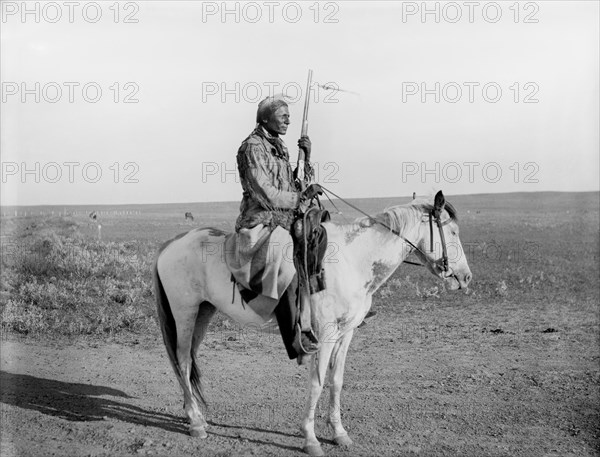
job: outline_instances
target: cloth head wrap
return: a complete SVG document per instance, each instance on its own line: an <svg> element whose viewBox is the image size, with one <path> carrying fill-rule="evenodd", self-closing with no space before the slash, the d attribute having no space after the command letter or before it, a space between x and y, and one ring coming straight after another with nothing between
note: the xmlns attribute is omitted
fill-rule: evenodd
<svg viewBox="0 0 600 457"><path fill-rule="evenodd" d="M280 107L284 106L288 106L282 95L268 96L259 103L257 112L256 121L257 125L262 124L263 119L269 119Z"/></svg>

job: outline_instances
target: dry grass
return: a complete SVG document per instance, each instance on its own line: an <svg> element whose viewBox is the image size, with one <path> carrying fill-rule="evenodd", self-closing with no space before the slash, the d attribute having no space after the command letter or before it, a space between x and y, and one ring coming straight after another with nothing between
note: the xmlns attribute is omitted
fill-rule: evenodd
<svg viewBox="0 0 600 457"><path fill-rule="evenodd" d="M224 204L158 205L131 207L131 215L106 209L97 221L102 224L102 241L97 240L97 223L89 221L85 215L94 208L82 208L73 216L48 218L44 217L6 218L2 220L2 328L4 332L40 337L46 335L62 336L95 335L103 337L130 333L157 336L150 272L155 250L164 241L196 226L216 226L227 229L236 216L237 203ZM462 241L474 278L468 294L452 293L423 269L407 265L401 267L374 296L374 308L381 313L407 318L425 309L469 307L476 314L481 312L492 318L505 309L528 303L532 313L536 307L546 310L555 307L577 314L593 308L600 299L599 284L598 193L549 194L450 197L459 211ZM371 214L399 201L363 200L357 203ZM185 223L184 210L192 210L197 219L194 224ZM224 323L224 318L217 318L217 327ZM357 215L350 212L344 216L351 219Z"/></svg>

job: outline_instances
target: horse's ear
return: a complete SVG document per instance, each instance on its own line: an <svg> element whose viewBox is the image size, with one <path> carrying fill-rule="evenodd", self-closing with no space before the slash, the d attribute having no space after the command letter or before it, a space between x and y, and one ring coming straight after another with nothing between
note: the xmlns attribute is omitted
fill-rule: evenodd
<svg viewBox="0 0 600 457"><path fill-rule="evenodd" d="M435 196L434 203L434 207L433 211L435 216L439 217L439 216L443 210L445 205L445 198L441 190L440 189Z"/></svg>

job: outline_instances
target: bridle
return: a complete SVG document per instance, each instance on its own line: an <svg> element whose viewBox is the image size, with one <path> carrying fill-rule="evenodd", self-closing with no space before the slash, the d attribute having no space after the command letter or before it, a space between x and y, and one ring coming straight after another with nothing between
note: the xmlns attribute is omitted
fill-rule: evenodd
<svg viewBox="0 0 600 457"><path fill-rule="evenodd" d="M375 218L323 186L320 186L323 190L339 199L374 222L386 228L392 233L400 238L420 254L423 260L431 266L433 270L439 269L443 273L448 273L450 270L446 244L443 227L451 222L452 218L441 221L441 208L434 208L425 214L428 218L430 233L430 252L434 251L433 235L434 237L433 223L434 221L438 229L442 246L442 258L432 261L427 256L424 251L387 224ZM404 263L419 266L425 266L425 265L405 260ZM337 209L335 205L326 194L331 204Z"/></svg>
<svg viewBox="0 0 600 457"><path fill-rule="evenodd" d="M442 222L441 219L441 210L433 208L429 213L428 216L430 232L430 252L433 252L433 224L432 220L435 220L436 225L438 228L439 233L442 247L442 258L437 260L431 263L437 266L446 274L449 270L449 263L447 251L447 247L444 233L442 227L446 225L453 220L449 218Z"/></svg>

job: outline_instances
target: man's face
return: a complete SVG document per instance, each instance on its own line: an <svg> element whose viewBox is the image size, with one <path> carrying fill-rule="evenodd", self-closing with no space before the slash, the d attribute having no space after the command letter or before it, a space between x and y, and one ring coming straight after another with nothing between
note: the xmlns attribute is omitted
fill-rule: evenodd
<svg viewBox="0 0 600 457"><path fill-rule="evenodd" d="M264 125L270 131L276 133L284 136L290 123L290 118L289 111L287 106L282 106L276 110Z"/></svg>

